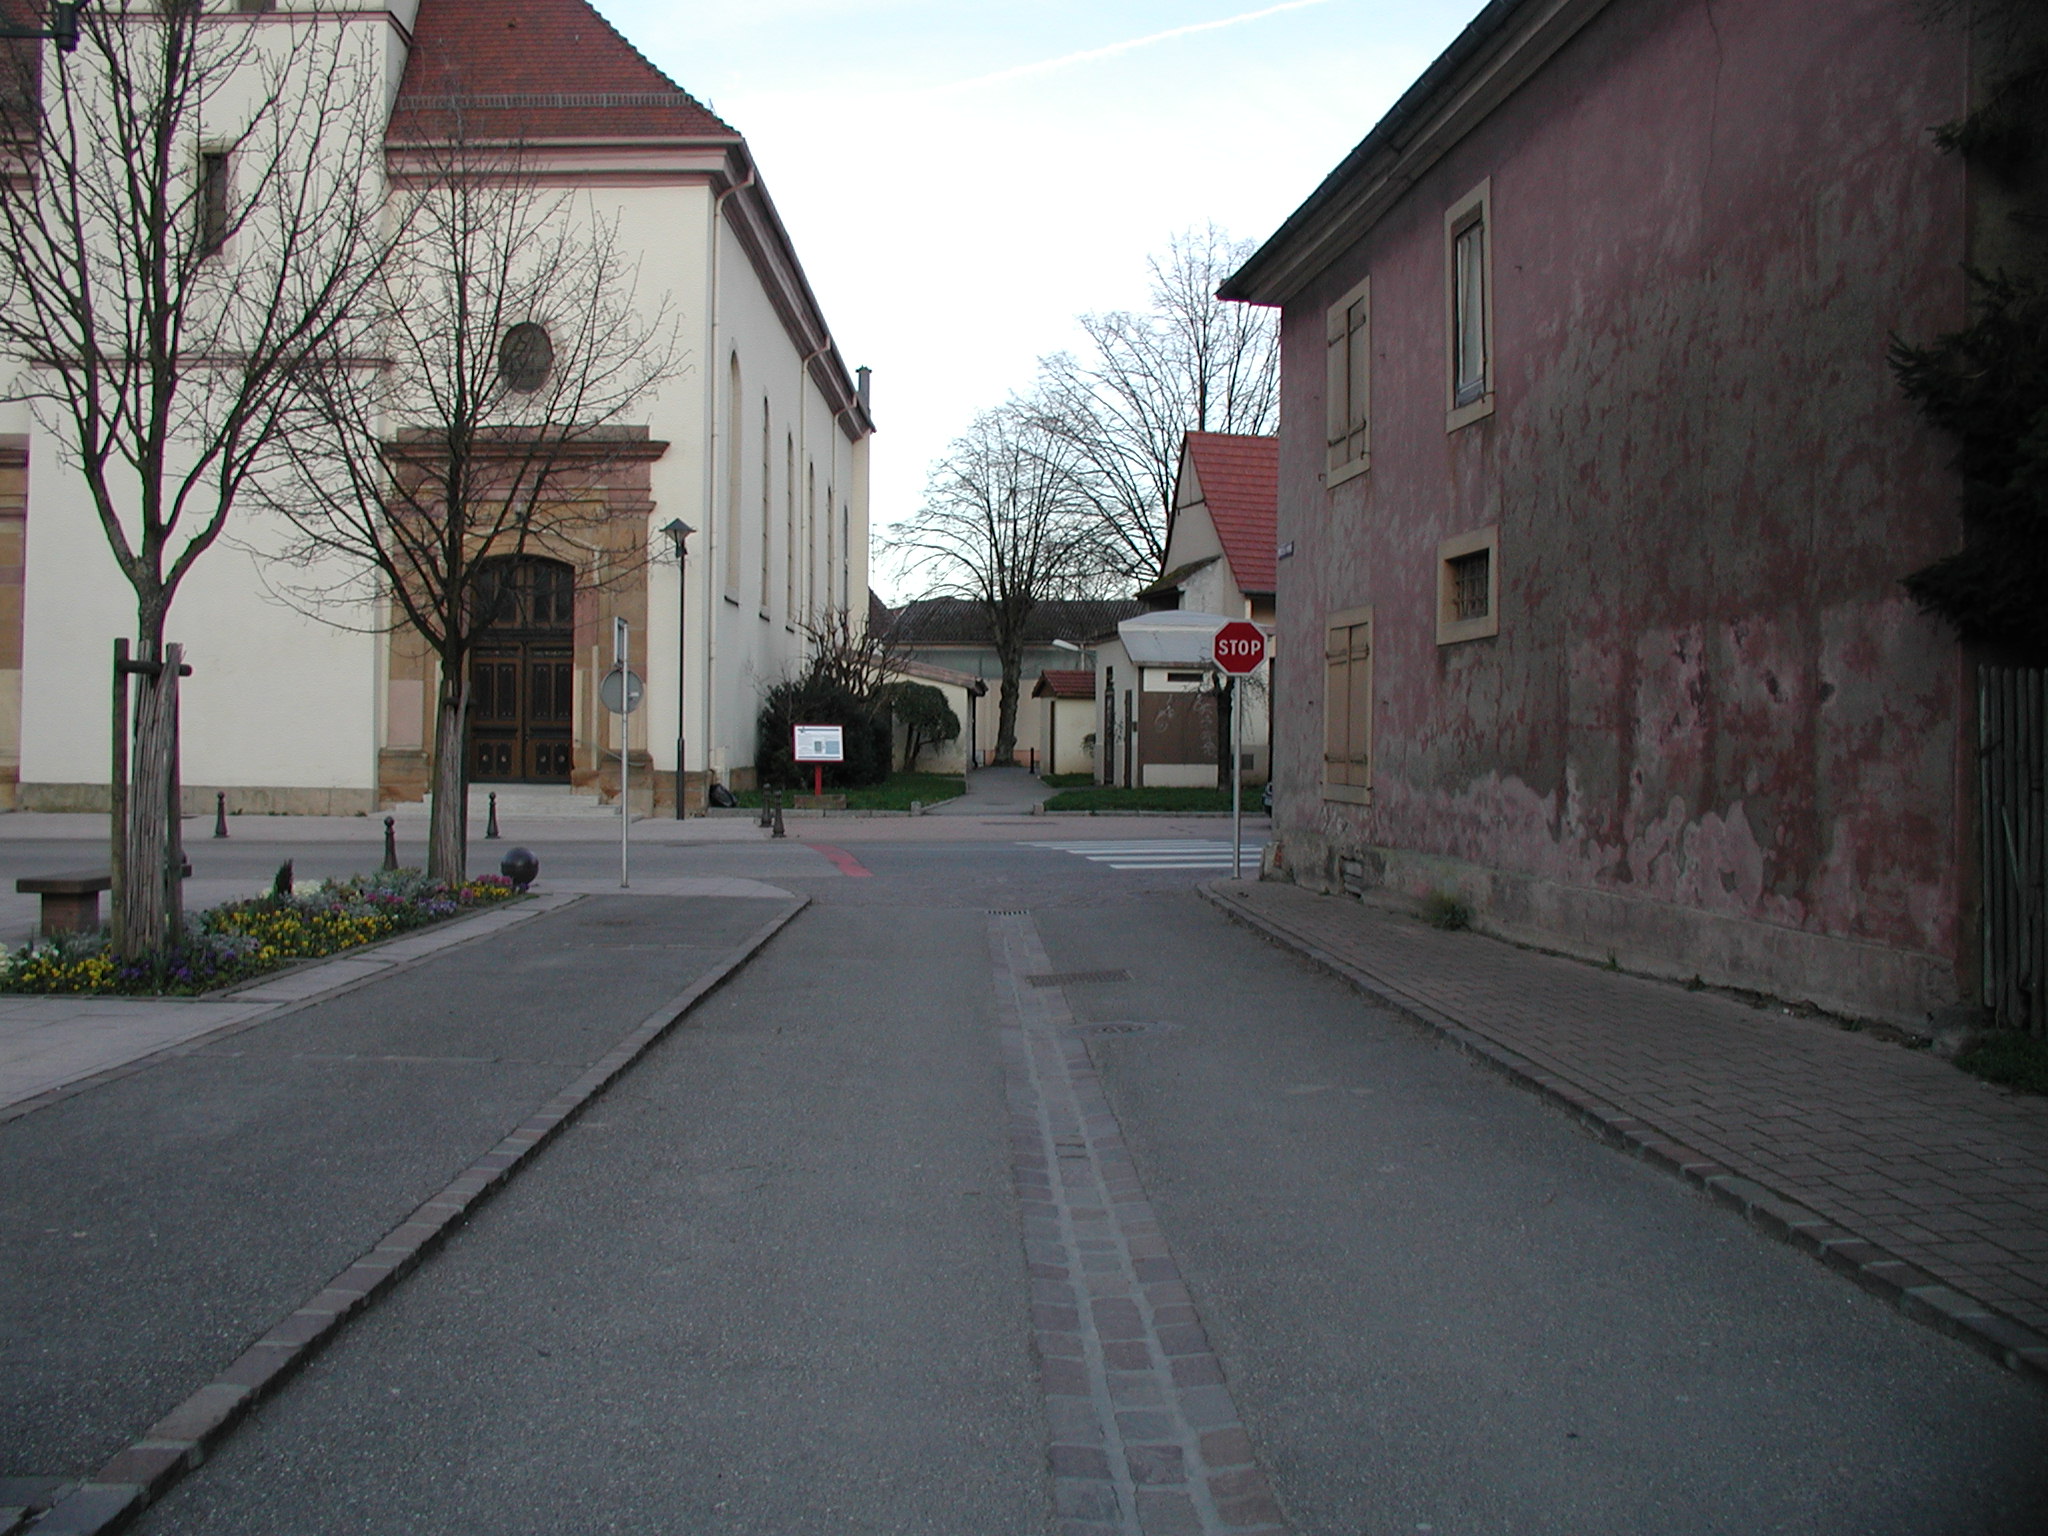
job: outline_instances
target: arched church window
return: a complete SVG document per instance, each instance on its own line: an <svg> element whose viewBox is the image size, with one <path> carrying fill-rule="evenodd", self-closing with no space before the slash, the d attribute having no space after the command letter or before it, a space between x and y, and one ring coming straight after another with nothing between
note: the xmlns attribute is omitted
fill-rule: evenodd
<svg viewBox="0 0 2048 1536"><path fill-rule="evenodd" d="M498 369L501 382L514 391L529 392L539 388L548 376L554 357L552 341L545 327L535 322L516 323L504 333L499 347Z"/></svg>

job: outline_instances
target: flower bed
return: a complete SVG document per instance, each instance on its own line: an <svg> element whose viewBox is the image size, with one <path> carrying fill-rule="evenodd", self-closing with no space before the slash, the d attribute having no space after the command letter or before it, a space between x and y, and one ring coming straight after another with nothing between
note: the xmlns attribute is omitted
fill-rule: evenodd
<svg viewBox="0 0 2048 1536"><path fill-rule="evenodd" d="M510 881L488 875L455 888L406 870L304 886L291 893L273 893L223 904L190 917L183 942L168 951L124 961L109 952L105 934L62 936L17 950L0 959L0 992L51 994L196 995L229 986L299 960L331 955L455 916L463 910L503 902L515 893Z"/></svg>

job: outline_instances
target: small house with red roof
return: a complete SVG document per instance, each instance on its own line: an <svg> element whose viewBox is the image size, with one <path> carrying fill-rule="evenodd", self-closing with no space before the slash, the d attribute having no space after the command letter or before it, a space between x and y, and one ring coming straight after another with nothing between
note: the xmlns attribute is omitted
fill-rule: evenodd
<svg viewBox="0 0 2048 1536"><path fill-rule="evenodd" d="M1136 594L1149 611L1174 610L1254 621L1272 634L1275 621L1278 437L1190 431L1184 437L1160 577ZM1120 639L1104 635L1096 646L1097 739L1108 747L1096 755L1097 780L1106 784L1135 787L1204 787L1226 782L1231 703L1208 668L1137 665ZM1269 769L1271 651L1266 664L1239 685L1245 713L1240 773L1249 782L1264 782Z"/></svg>
<svg viewBox="0 0 2048 1536"><path fill-rule="evenodd" d="M1095 767L1094 703L1096 692L1096 672L1085 668L1059 669L1042 669L1030 693L1039 719L1038 739L1043 743L1043 771L1050 774L1092 773Z"/></svg>
<svg viewBox="0 0 2048 1536"><path fill-rule="evenodd" d="M623 758L642 808L701 805L709 780L750 787L761 691L802 665L820 617L850 608L857 626L866 617L870 416L866 370L849 370L746 139L642 54L585 0L395 0L387 9L327 10L285 0L277 6L209 7L204 25L280 40L324 27L378 78L387 195L398 197L457 147L492 146L545 194L546 227L611 230L636 304L672 329L679 366L607 431L614 445L577 495L576 515L596 532L578 549L538 538L506 552L505 589L537 595L476 648L465 753L470 781L543 811L615 799ZM168 625L195 669L181 698L187 806L288 812L359 813L420 802L430 778L438 663L417 636L369 611L314 615L277 601L264 567L265 532L238 510L232 540L197 564ZM0 571L0 658L20 661L0 674L0 774L19 744L18 804L52 810L104 807L109 758L105 671L109 637L131 632L134 604L62 445L19 404L0 406L0 520L26 529L21 564ZM619 619L627 622L645 707L623 718L598 703ZM523 311L476 344L505 359L511 335L570 322ZM230 200L264 168L223 151L206 157ZM692 529L681 566L665 529L679 521ZM394 446L431 429L393 418ZM517 356L555 357L522 341Z"/></svg>

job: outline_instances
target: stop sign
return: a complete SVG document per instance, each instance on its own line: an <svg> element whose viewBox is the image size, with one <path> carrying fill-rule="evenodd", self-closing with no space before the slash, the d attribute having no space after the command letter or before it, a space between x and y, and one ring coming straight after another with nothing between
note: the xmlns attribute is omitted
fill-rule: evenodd
<svg viewBox="0 0 2048 1536"><path fill-rule="evenodd" d="M1213 644L1213 656L1218 667L1227 674L1244 675L1256 670L1265 658L1266 642L1263 631L1249 621L1234 621L1221 627L1216 633Z"/></svg>

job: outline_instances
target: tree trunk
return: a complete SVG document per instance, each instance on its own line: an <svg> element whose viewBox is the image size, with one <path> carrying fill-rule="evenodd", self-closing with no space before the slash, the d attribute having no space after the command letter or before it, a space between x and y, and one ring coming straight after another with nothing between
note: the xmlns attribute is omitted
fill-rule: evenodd
<svg viewBox="0 0 2048 1536"><path fill-rule="evenodd" d="M178 670L182 661L182 647L143 640L138 661L161 664L133 675L134 706L131 769L125 797L125 844L121 867L123 881L114 906L116 953L131 958L159 950L176 941L182 931L181 842L176 798L178 782Z"/></svg>
<svg viewBox="0 0 2048 1536"><path fill-rule="evenodd" d="M999 693L998 730L992 757L993 764L1015 764L1016 723L1021 691L1021 649L1016 653L999 652L1002 671Z"/></svg>
<svg viewBox="0 0 2048 1536"><path fill-rule="evenodd" d="M467 767L465 725L467 699L462 662L443 659L436 719L427 874L451 885L460 885L466 878L467 807Z"/></svg>

